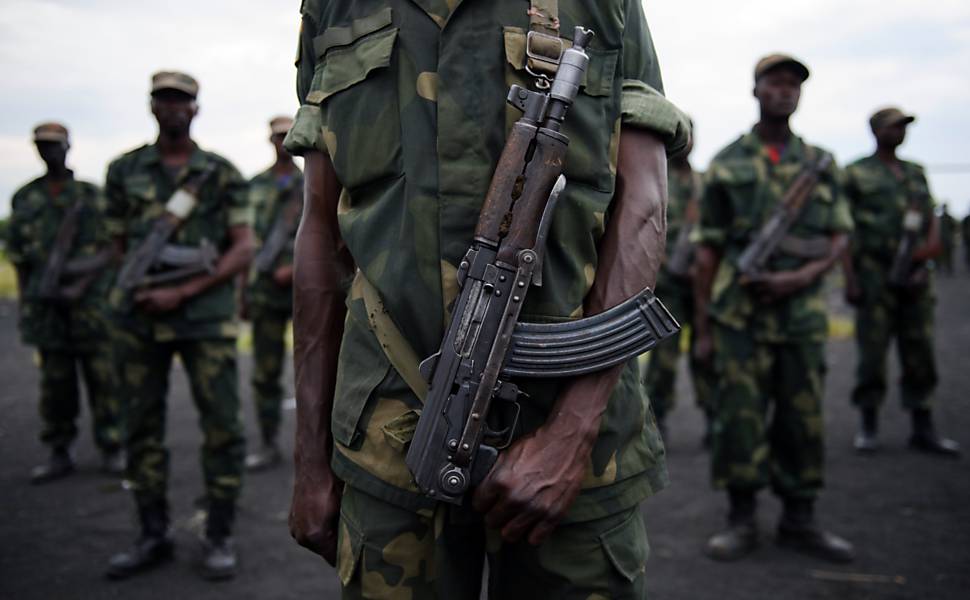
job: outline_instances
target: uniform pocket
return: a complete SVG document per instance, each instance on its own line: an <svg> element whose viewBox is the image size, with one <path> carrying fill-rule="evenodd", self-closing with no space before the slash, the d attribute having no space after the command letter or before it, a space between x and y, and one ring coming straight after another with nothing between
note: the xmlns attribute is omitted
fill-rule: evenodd
<svg viewBox="0 0 970 600"><path fill-rule="evenodd" d="M359 564L364 543L364 536L360 529L348 518L342 514L339 521L337 561L337 572L343 586L347 586L351 582Z"/></svg>
<svg viewBox="0 0 970 600"><path fill-rule="evenodd" d="M380 179L400 175L402 168L400 115L394 64L394 48L398 33L398 28L391 28L391 10L385 10L354 21L347 27L331 27L313 41L318 61L306 103L319 106L321 111L322 136L341 184L351 190Z"/></svg>
<svg viewBox="0 0 970 600"><path fill-rule="evenodd" d="M600 539L604 552L613 566L619 574L629 582L633 582L645 572L645 567L649 554L649 547L643 519L637 507L630 510L630 516L624 521L615 527L600 535Z"/></svg>
<svg viewBox="0 0 970 600"><path fill-rule="evenodd" d="M578 96L565 121L563 132L571 140L564 171L567 179L584 183L600 191L612 192L614 179L615 167L611 162L612 144L617 125L618 109L618 96L614 96L615 72L619 54L618 50L589 49L590 62ZM526 72L526 31L517 27L505 27L503 31L505 52L507 61L506 78L508 85L515 84L533 90L534 77ZM522 115L519 111L509 106L506 110L507 129ZM563 48L568 49L572 43L563 37Z"/></svg>

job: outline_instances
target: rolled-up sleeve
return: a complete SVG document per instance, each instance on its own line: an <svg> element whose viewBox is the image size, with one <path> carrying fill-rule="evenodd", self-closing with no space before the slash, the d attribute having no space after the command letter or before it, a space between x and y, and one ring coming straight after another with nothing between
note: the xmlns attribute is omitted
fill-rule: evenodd
<svg viewBox="0 0 970 600"><path fill-rule="evenodd" d="M686 115L665 97L661 73L650 31L639 0L627 0L623 45L623 77L621 103L621 117L623 125L641 128L655 132L665 143L668 155L678 154L688 145L690 138L690 122Z"/></svg>
<svg viewBox="0 0 970 600"><path fill-rule="evenodd" d="M316 58L313 45L313 39L317 32L317 22L315 16L315 2L305 2L301 12L301 23L296 61L297 75L297 94L300 105L293 124L284 142L284 146L292 154L301 156L308 152L316 150L326 152L326 147L323 139L321 113L319 106L307 103L306 98L312 86L316 65Z"/></svg>

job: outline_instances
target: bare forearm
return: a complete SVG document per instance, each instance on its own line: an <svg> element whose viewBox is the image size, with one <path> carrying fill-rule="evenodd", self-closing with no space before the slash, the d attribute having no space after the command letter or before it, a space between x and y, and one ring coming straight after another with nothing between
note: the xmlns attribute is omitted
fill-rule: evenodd
<svg viewBox="0 0 970 600"><path fill-rule="evenodd" d="M940 223L939 218L935 217L930 221L930 228L925 242L916 249L913 255L914 262L923 262L937 258L942 254L943 249L940 232Z"/></svg>
<svg viewBox="0 0 970 600"><path fill-rule="evenodd" d="M231 229L232 243L229 249L219 260L213 273L190 279L178 287L185 298L196 296L213 287L231 280L247 268L253 256L255 246L251 229L247 226L236 226Z"/></svg>
<svg viewBox="0 0 970 600"><path fill-rule="evenodd" d="M692 282L694 306L694 312L692 322L697 334L705 334L709 329L709 321L708 312L712 294L713 282L720 264L720 258L717 252L710 247L701 245L697 250L695 262L695 275Z"/></svg>
<svg viewBox="0 0 970 600"><path fill-rule="evenodd" d="M319 153L312 153L306 157L306 202L304 215L296 237L293 270L294 300L294 356L297 409L295 460L299 477L324 477L328 475L332 450L331 415L339 353L346 313L344 282L353 269L353 263L340 238L336 220L336 207L340 190L328 157Z"/></svg>
<svg viewBox="0 0 970 600"><path fill-rule="evenodd" d="M666 234L666 154L662 142L652 134L640 130L624 129L621 134L615 194L604 234L599 247L599 262L594 280L585 302L584 311L587 315L597 314L617 305L648 287L654 287L663 258ZM624 366L619 366L571 380L560 395L548 422L551 429L561 429L564 435L577 434L590 446L596 438L601 417Z"/></svg>

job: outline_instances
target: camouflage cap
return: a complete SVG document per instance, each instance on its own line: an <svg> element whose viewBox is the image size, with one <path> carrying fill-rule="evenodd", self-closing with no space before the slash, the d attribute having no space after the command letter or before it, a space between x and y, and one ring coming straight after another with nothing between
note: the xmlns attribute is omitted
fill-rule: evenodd
<svg viewBox="0 0 970 600"><path fill-rule="evenodd" d="M916 120L915 116L905 114L899 109L895 107L888 107L876 111L870 118L869 122L872 129L875 130L887 126L895 125L900 123L907 124L914 122Z"/></svg>
<svg viewBox="0 0 970 600"><path fill-rule="evenodd" d="M276 116L269 123L272 135L282 134L285 135L291 128L294 122L293 118L286 116Z"/></svg>
<svg viewBox="0 0 970 600"><path fill-rule="evenodd" d="M164 90L175 90L183 92L189 95L193 98L197 97L199 90L199 83L191 76L182 72L170 71L162 71L154 74L151 79L152 84L151 89L151 94Z"/></svg>
<svg viewBox="0 0 970 600"><path fill-rule="evenodd" d="M805 64L793 57L787 54L775 53L762 58L757 62L754 73L755 82L767 73L778 68L788 67L797 73L801 80L803 82L809 78L810 72Z"/></svg>
<svg viewBox="0 0 970 600"><path fill-rule="evenodd" d="M68 143L69 139L69 133L67 128L62 124L55 122L45 122L36 126L33 131L33 138L34 142L57 142Z"/></svg>

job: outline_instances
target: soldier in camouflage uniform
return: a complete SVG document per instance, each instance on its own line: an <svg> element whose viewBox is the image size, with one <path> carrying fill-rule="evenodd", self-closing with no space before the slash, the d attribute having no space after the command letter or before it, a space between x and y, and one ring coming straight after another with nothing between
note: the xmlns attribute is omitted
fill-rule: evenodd
<svg viewBox="0 0 970 600"><path fill-rule="evenodd" d="M877 143L876 153L848 165L846 190L857 227L852 242L851 257L843 261L847 300L856 306L856 332L859 360L852 400L861 412L861 426L855 441L855 448L863 453L877 450L878 411L886 392L886 356L892 337L896 337L902 372L900 384L903 407L911 412L913 429L910 446L918 450L953 456L959 453L958 443L937 435L931 416L933 392L937 384L933 339L933 315L935 304L932 279L925 268L916 270L926 276L909 285L892 286L887 278L904 231L904 217L911 208L919 213L921 243L912 254L917 266L937 256L941 250L939 224L923 169L919 164L898 159L895 152L905 139L906 128L915 119L896 108L886 108L875 113L869 121Z"/></svg>
<svg viewBox="0 0 970 600"><path fill-rule="evenodd" d="M957 220L949 213L947 203L942 203L940 210L939 218L940 224L940 238L942 246L942 250L939 259L940 269L948 275L953 275L953 255L957 239Z"/></svg>
<svg viewBox="0 0 970 600"><path fill-rule="evenodd" d="M254 362L252 376L253 393L263 442L262 448L246 457L246 469L257 471L280 464L281 456L277 443L284 391L281 380L286 352L285 346L286 328L292 314L292 243L296 226L288 229L288 241L265 272L252 269L249 286L244 298L244 313L252 321L253 351ZM284 137L293 123L290 117L276 117L270 123L271 133L270 140L276 152L276 163L250 181L250 202L255 212L255 234L264 244L275 227L291 223L296 224L302 211L303 176L290 155L283 146Z"/></svg>
<svg viewBox="0 0 970 600"><path fill-rule="evenodd" d="M522 403L519 437L501 455L490 475L462 507L435 502L419 492L404 461L424 395L416 360L438 350L457 289L456 269L469 244L509 126L521 114L504 104L510 84L535 85L527 71L527 31L568 34L578 24L595 30L586 80L563 126L571 141L564 171L568 180L551 229L542 288L530 291L522 319L560 321L598 312L653 283L662 257L665 149L681 150L689 134L686 118L662 97L660 73L640 2L631 0L526 2L304 1L298 83L302 106L285 145L306 158L306 208L295 248L294 319L297 410L296 475L289 527L298 541L336 564L346 597L479 599L484 559L488 559L491 598L644 598L647 545L639 503L667 484L664 450L633 361L619 368L567 381L519 382L531 397Z"/></svg>
<svg viewBox="0 0 970 600"><path fill-rule="evenodd" d="M735 263L801 171L817 164L826 151L810 145L791 132L788 121L797 108L802 84L810 74L804 64L789 56L776 54L764 58L756 65L754 95L759 101L761 118L751 131L719 152L711 164L701 207L700 245L696 261L698 278L695 323L698 330L697 352L706 359L713 350L719 384L713 429L712 466L714 486L728 489L730 503L729 528L709 539L705 552L719 561L737 559L752 551L758 542L755 514L757 491L769 485L785 504L778 530L778 542L836 562L853 560L852 544L819 528L814 517L814 501L823 484L824 452L822 405L825 369L824 350L828 324L821 280L844 249L852 223L841 185L841 174L832 163L821 175L799 218L787 234L791 242L769 259L765 274L754 281L743 281Z"/></svg>
<svg viewBox="0 0 970 600"><path fill-rule="evenodd" d="M970 271L970 214L963 219L961 226L962 240L965 263L967 270Z"/></svg>
<svg viewBox="0 0 970 600"><path fill-rule="evenodd" d="M703 189L703 175L693 169L689 161L691 146L686 153L671 158L668 167L667 259L658 276L657 292L672 315L682 324L689 323L693 315L693 292L689 261L684 263L688 270L680 273L672 273L670 260L683 250L678 248L681 240L688 241L698 216L700 195ZM665 417L674 406L676 395L675 386L678 360L681 355L681 336L679 331L674 337L657 347L650 355L644 379L644 384L663 436L667 436ZM691 350L694 338L692 330L688 347L689 368L697 405L704 411L707 424L703 442L706 448L709 443L709 426L713 404L712 395L718 385L709 363L698 361ZM693 255L693 242L688 251Z"/></svg>
<svg viewBox="0 0 970 600"><path fill-rule="evenodd" d="M159 218L169 218L179 210L184 216L169 242L187 247L198 247L205 239L221 253L213 272L138 290L129 298L116 286L111 301L120 334L119 351L123 354L122 386L128 402L127 477L131 484L141 524L141 535L132 548L111 558L108 576L121 579L172 557L167 490L169 460L164 435L168 380L174 357L178 354L188 376L204 439L201 450L208 512L201 564L202 574L209 578L230 578L235 572L236 556L231 535L236 502L240 492L245 448L238 395L236 344L237 331L234 278L248 266L254 246L246 182L228 160L199 148L190 137L190 126L197 112L198 83L186 74L163 71L152 76L151 107L160 129L157 141L124 154L109 165L107 176L108 224L120 251L136 252ZM198 181L201 173L209 174L194 193L188 212L178 209L173 194L181 188L178 198L184 199L189 182Z"/></svg>
<svg viewBox="0 0 970 600"><path fill-rule="evenodd" d="M41 369L40 412L43 423L41 440L52 449L49 460L32 471L31 478L34 483L47 482L70 474L75 467L70 448L77 434L76 421L80 410L79 369L84 381L91 410L94 439L102 454L102 471L120 475L125 465L121 447L121 414L108 327L103 307L111 275L106 269L84 275L79 298L43 298L41 292L41 281L62 225L75 206L79 207L72 239L65 238L67 259L86 259L109 250L110 241L103 223L104 200L100 189L89 183L76 180L65 164L69 145L68 130L58 123L44 123L34 129L34 141L41 157L47 166L47 173L22 187L12 196L7 253L17 272L20 294L20 329L23 342L38 349Z"/></svg>

